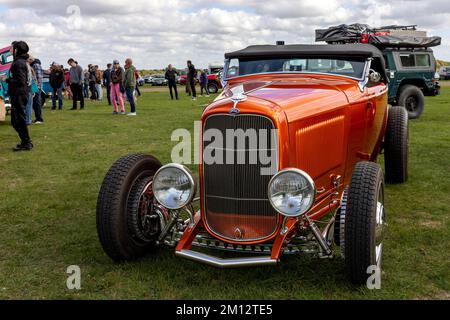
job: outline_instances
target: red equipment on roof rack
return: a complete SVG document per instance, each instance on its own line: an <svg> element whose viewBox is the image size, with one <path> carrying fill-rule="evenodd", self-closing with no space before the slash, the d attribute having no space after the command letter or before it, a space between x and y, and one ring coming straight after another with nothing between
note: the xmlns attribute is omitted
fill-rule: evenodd
<svg viewBox="0 0 450 320"><path fill-rule="evenodd" d="M381 49L388 48L426 48L440 45L441 41L441 37L427 37L426 31L420 31L416 29L417 25L407 25L405 26L395 25L373 28L368 25L355 23L357 24L333 26L326 29L316 29L316 41L324 41L330 44L363 43L368 43L376 46Z"/></svg>

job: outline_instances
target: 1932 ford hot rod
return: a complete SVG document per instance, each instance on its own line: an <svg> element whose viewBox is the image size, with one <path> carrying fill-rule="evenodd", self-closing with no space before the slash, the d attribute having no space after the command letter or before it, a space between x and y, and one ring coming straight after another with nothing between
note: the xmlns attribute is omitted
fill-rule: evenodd
<svg viewBox="0 0 450 320"><path fill-rule="evenodd" d="M384 182L401 183L407 180L408 134L408 115L404 108L389 106L387 102L387 78L381 51L370 45L291 45L278 44L248 47L225 55L224 91L203 111L199 171L199 197L195 198L197 183L189 170L181 164L162 165L154 156L139 154L129 155L118 160L107 173L99 193L97 208L97 229L103 249L115 261L136 259L162 244L175 246L175 255L219 267L275 265L283 254L313 253L323 258L333 258L338 245L350 278L353 283L366 283L368 267L380 267L383 248L383 232L385 225ZM209 248L242 253L219 257ZM384 150L385 176L375 160ZM193 210L198 201L199 211Z"/></svg>

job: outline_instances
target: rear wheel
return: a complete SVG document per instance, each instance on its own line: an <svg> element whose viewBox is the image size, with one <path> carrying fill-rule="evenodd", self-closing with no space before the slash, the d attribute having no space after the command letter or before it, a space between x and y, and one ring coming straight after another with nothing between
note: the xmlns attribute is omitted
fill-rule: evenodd
<svg viewBox="0 0 450 320"><path fill-rule="evenodd" d="M371 265L381 268L382 255L383 249L383 232L385 223L384 198L384 183L382 170L378 164L371 162L358 162L354 169L348 191L348 195L345 213L345 223L344 230L345 246L343 250L345 261L346 271L351 281L356 284L365 284L369 276L368 269Z"/></svg>
<svg viewBox="0 0 450 320"><path fill-rule="evenodd" d="M422 91L417 86L413 85L404 85L400 90L398 98L398 105L405 107L408 113L409 119L415 119L419 118L422 113L424 109L424 95Z"/></svg>
<svg viewBox="0 0 450 320"><path fill-rule="evenodd" d="M213 94L217 93L219 89L218 85L216 83L212 82L210 83L208 83L208 91Z"/></svg>
<svg viewBox="0 0 450 320"><path fill-rule="evenodd" d="M403 183L407 181L408 175L408 145L409 141L408 124L408 115L406 111L403 107L390 107L388 114L388 120L384 142L384 149L385 171L386 175L385 178L387 183Z"/></svg>
<svg viewBox="0 0 450 320"><path fill-rule="evenodd" d="M118 160L107 173L101 186L97 202L97 231L102 246L106 254L116 261L132 260L142 256L156 246L156 241L160 231L160 225L158 217L153 213L153 195L151 184L154 175L161 166L160 162L152 156L141 154L132 154Z"/></svg>

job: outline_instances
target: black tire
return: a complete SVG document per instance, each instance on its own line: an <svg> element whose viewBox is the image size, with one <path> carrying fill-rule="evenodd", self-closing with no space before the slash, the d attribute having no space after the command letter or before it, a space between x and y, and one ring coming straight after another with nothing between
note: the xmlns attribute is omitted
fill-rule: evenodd
<svg viewBox="0 0 450 320"><path fill-rule="evenodd" d="M217 84L213 82L209 83L208 84L208 89L209 93L216 94L218 92L219 88Z"/></svg>
<svg viewBox="0 0 450 320"><path fill-rule="evenodd" d="M133 231L136 227L135 222L130 216L135 213L136 203L144 188L152 178L156 171L161 167L161 163L155 158L149 155L139 154L132 154L121 158L115 162L106 175L101 186L97 202L96 218L97 230L100 242L106 254L116 261L129 261L140 257L147 253L156 246L155 238L142 239L142 234L138 234Z"/></svg>
<svg viewBox="0 0 450 320"><path fill-rule="evenodd" d="M408 175L408 152L409 139L408 118L408 114L403 107L390 107L388 114L388 121L385 135L384 144L385 176L386 183L403 183L407 181Z"/></svg>
<svg viewBox="0 0 450 320"><path fill-rule="evenodd" d="M379 236L377 237L377 215L378 201L382 204L379 212L384 222L384 183L382 170L378 164L371 162L358 162L354 169L348 191L348 195L345 216L344 236L345 242L343 250L344 254L346 271L350 279L353 283L358 285L366 283L369 276L367 272L369 266L378 265L381 269L382 241L382 229L378 231ZM381 239L379 259L377 261L377 245ZM343 245L341 242L341 250Z"/></svg>
<svg viewBox="0 0 450 320"><path fill-rule="evenodd" d="M409 119L416 119L420 117L424 110L424 95L422 91L417 86L413 85L405 85L400 88L398 98L398 105L405 107L408 112Z"/></svg>

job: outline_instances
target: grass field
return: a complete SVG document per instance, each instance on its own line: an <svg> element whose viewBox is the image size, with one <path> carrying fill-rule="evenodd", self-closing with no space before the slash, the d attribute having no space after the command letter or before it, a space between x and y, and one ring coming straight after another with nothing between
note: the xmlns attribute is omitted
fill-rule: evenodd
<svg viewBox="0 0 450 320"><path fill-rule="evenodd" d="M166 92L148 92L139 100L137 117L113 116L106 103L89 102L85 111L67 111L69 104L66 100L66 110L53 112L46 108L44 112L45 124L41 126L33 125L30 130L36 148L30 153L14 153L10 150L18 141L16 134L7 122L0 125L0 299L262 299L450 299L450 88L444 87L441 96L426 98L426 110L422 117L410 123L410 159L409 182L403 185L388 186L386 203L389 227L385 242L383 281L381 290L370 290L351 286L344 275L342 259L338 258L331 261L319 260L303 256L285 257L278 267L229 270L220 270L174 257L172 249L163 248L156 253L133 263L115 264L103 252L98 241L95 224L95 209L98 190L106 171L117 158L128 153L143 152L154 154L164 163L170 161L170 150L175 143L170 141L171 132L177 128L193 129L193 121L199 119L204 104L214 98L200 98L194 103L183 95L180 101L170 101ZM66 288L66 268L70 265L80 265L82 274L81 291L71 291Z"/></svg>

